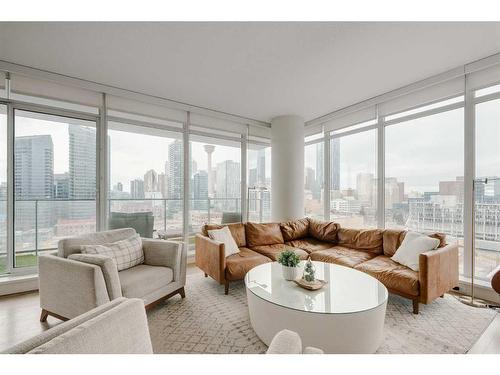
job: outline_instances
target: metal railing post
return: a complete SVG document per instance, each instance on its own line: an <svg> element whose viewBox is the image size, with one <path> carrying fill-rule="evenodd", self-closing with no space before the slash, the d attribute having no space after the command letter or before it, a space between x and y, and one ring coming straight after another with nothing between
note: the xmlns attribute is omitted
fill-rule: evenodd
<svg viewBox="0 0 500 375"><path fill-rule="evenodd" d="M35 250L37 257L38 255L38 200L35 200Z"/></svg>
<svg viewBox="0 0 500 375"><path fill-rule="evenodd" d="M167 229L167 199L163 199L164 205L164 230L166 233Z"/></svg>

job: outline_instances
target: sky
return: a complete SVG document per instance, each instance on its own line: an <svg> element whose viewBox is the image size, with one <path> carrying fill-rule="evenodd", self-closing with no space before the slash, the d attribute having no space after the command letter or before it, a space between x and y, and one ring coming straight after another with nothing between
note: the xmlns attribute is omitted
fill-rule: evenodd
<svg viewBox="0 0 500 375"><path fill-rule="evenodd" d="M453 180L458 176L463 176L463 109L458 109L443 113L386 127L386 177L397 177L399 181L405 181L405 191L437 191L438 182L444 180ZM164 164L167 159L168 145L175 139L136 134L110 130L111 154L111 184L121 181L127 189L129 180L142 177L147 170L152 168L159 172L164 170ZM482 176L500 175L500 99L480 104L476 107L477 175ZM375 171L377 158L375 134L364 133L342 137L340 142L341 158L341 188L354 187L357 173ZM18 116L16 118L16 136L35 134L51 134L54 145L54 173L62 173L68 171L68 141L67 118L56 122L53 116L48 120L43 120ZM216 147L213 157L213 165L228 159L240 162L240 149L222 141ZM6 114L0 110L0 177L0 181L6 181ZM193 142L191 151L199 169L206 169L207 158L202 146L211 139L198 139L199 142ZM316 168L314 147L307 147L305 153L305 161L306 167ZM270 151L266 151L266 174L270 175ZM249 160L250 169L253 161Z"/></svg>

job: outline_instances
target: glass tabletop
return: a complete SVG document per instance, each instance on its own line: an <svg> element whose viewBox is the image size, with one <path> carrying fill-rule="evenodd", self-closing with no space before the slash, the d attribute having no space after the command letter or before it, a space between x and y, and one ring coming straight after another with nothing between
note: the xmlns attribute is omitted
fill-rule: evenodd
<svg viewBox="0 0 500 375"><path fill-rule="evenodd" d="M316 270L316 278L328 281L322 289L315 291L310 291L302 288L292 281L285 280L282 275L281 265L276 262L260 265L250 270L245 277L247 292L253 293L257 296L270 302L284 307L309 312L334 314L351 313L369 310L379 306L387 300L388 292L385 286L376 279L362 272L347 267L321 262L313 262ZM300 274L301 276L305 262L300 263Z"/></svg>

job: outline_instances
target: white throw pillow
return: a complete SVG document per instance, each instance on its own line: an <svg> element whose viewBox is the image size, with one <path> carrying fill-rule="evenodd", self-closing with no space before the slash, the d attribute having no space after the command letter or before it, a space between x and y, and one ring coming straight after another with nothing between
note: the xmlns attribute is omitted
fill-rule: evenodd
<svg viewBox="0 0 500 375"><path fill-rule="evenodd" d="M226 226L221 229L213 230L208 230L208 236L212 239L218 242L224 243L225 247L225 256L227 257L234 254L239 253L240 251L228 227Z"/></svg>
<svg viewBox="0 0 500 375"><path fill-rule="evenodd" d="M98 245L81 245L81 252L84 254L97 254L109 256L114 259L119 271L127 269L143 263L144 261L144 254L142 246L142 242L139 233L129 238L117 242Z"/></svg>
<svg viewBox="0 0 500 375"><path fill-rule="evenodd" d="M404 239L394 255L391 259L398 263L406 266L415 271L419 271L419 254L436 249L440 243L439 239L432 238L424 234L412 231L408 231L406 234Z"/></svg>

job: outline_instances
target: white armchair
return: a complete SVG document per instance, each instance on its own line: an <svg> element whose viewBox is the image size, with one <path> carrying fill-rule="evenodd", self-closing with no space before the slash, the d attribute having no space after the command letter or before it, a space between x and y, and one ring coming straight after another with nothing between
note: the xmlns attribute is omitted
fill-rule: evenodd
<svg viewBox="0 0 500 375"><path fill-rule="evenodd" d="M143 238L144 263L119 272L112 258L106 256L80 253L80 246L91 244L102 244L114 242L131 237L136 233L134 229L127 228L94 233L59 241L58 252L39 256L39 283L41 314L40 320L45 321L48 315L64 320L70 319L117 298L122 297L142 299L148 308L178 293L183 299L185 295L184 289L186 277L186 250L182 243L178 242Z"/></svg>

